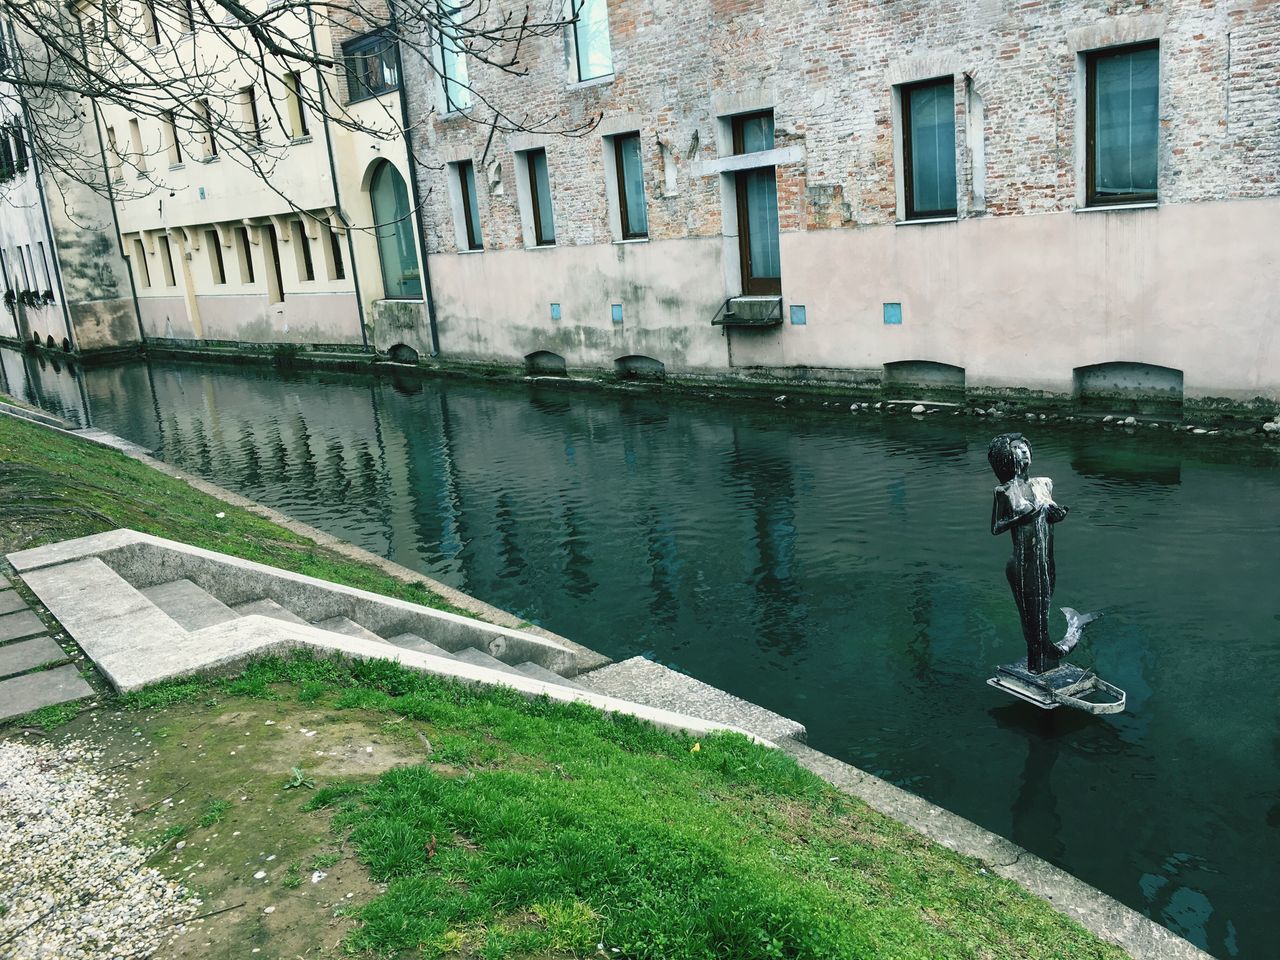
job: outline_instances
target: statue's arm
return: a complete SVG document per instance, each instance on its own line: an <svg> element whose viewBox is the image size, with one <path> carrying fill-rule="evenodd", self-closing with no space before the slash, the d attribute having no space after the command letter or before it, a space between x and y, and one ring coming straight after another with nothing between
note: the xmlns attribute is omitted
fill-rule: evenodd
<svg viewBox="0 0 1280 960"><path fill-rule="evenodd" d="M994 495L993 504L991 530L992 535L1000 535L1013 527L1029 521L1036 515L1037 508L1026 503L1026 509L1020 512L1015 512L1008 496L1003 489L997 488Z"/></svg>

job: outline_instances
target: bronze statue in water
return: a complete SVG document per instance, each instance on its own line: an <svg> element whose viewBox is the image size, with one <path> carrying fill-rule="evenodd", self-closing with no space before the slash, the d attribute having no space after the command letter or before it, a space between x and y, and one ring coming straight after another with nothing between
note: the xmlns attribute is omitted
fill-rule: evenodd
<svg viewBox="0 0 1280 960"><path fill-rule="evenodd" d="M995 488L991 524L992 535L1011 532L1013 552L1006 566L1006 575L1018 607L1027 651L1027 671L1038 675L1053 669L1077 644L1083 627L1097 618L1098 614L1081 614L1069 607L1061 608L1068 621L1067 633L1061 641L1054 642L1050 637L1049 616L1056 579L1052 527L1066 518L1069 509L1054 502L1052 482L1048 477L1028 477L1032 456L1030 443L1020 433L1006 433L993 438L988 449L988 460L1001 484Z"/></svg>

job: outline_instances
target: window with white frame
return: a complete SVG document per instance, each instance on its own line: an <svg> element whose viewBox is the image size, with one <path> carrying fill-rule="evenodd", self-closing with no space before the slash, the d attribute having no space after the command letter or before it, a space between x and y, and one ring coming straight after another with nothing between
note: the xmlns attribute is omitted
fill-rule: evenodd
<svg viewBox="0 0 1280 960"><path fill-rule="evenodd" d="M441 3L439 9L441 28L440 32L441 74L446 114L461 111L471 106L471 94L466 59L466 49L463 42L464 24L463 9Z"/></svg>
<svg viewBox="0 0 1280 960"><path fill-rule="evenodd" d="M613 73L613 64L610 38L607 0L570 0L574 14L573 25L573 36L577 69L577 78L580 82L607 76Z"/></svg>

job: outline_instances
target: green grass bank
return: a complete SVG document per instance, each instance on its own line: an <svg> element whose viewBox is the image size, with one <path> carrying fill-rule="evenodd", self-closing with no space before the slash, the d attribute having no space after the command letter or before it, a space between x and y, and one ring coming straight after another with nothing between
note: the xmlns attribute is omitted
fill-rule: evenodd
<svg viewBox="0 0 1280 960"><path fill-rule="evenodd" d="M8 736L35 722L53 737L83 738L102 747L104 768L122 770L122 812L136 841L155 849L151 862L198 894L213 915L157 955L175 957L267 957L646 958L676 960L779 958L1035 958L1067 960L1126 956L976 860L958 855L827 785L783 754L729 734L693 741L581 706L526 700L504 689L476 690L384 663L294 658L260 660L235 678L177 680L85 710L56 709L11 725ZM330 553L308 540L117 453L7 417L0 417L0 549L11 550L124 526L422 603L438 602L423 589Z"/></svg>

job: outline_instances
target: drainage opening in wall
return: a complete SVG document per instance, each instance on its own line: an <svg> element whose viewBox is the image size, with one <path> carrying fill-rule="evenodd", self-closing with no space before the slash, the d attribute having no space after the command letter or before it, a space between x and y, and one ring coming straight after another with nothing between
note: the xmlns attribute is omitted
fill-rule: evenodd
<svg viewBox="0 0 1280 960"><path fill-rule="evenodd" d="M1138 413L1150 416L1181 417L1184 394L1183 371L1165 366L1129 361L1113 361L1078 367L1073 370L1073 393L1077 406L1083 410L1114 413Z"/></svg>
<svg viewBox="0 0 1280 960"><path fill-rule="evenodd" d="M544 376L567 377L567 370L565 358L558 354L545 350L532 353L525 356L526 373L531 376Z"/></svg>
<svg viewBox="0 0 1280 960"><path fill-rule="evenodd" d="M419 360L419 354L417 350L403 343L399 343L390 347L388 354L391 361L399 363L412 364L417 364Z"/></svg>
<svg viewBox="0 0 1280 960"><path fill-rule="evenodd" d="M72 347L69 338L64 337L62 341L62 348L63 352L68 354L72 352Z"/></svg>
<svg viewBox="0 0 1280 960"><path fill-rule="evenodd" d="M46 339L46 347L51 350L57 349L57 344L52 335L48 335Z"/></svg>
<svg viewBox="0 0 1280 960"><path fill-rule="evenodd" d="M665 366L662 362L651 357L640 355L629 355L615 359L615 373L619 379L628 380L665 380Z"/></svg>
<svg viewBox="0 0 1280 960"><path fill-rule="evenodd" d="M958 402L963 400L965 388L965 368L950 364L924 360L902 360L883 364L882 392L887 399L927 399Z"/></svg>

